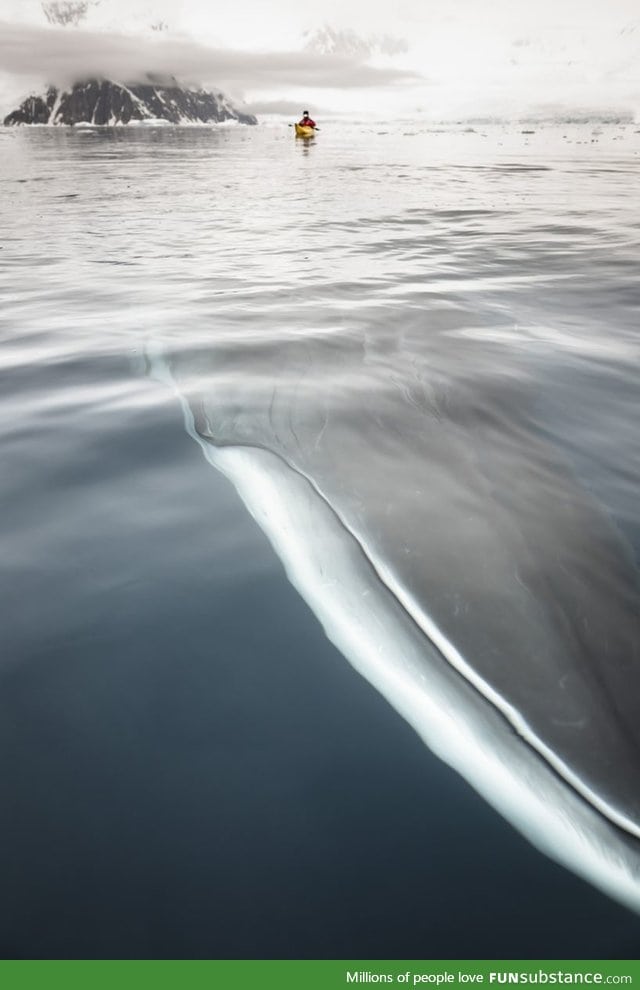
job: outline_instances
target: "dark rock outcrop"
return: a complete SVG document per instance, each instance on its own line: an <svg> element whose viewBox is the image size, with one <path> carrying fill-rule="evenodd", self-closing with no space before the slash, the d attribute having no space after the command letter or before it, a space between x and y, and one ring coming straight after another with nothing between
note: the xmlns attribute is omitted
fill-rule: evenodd
<svg viewBox="0 0 640 990"><path fill-rule="evenodd" d="M82 21L86 18L90 6L97 6L96 0L42 0L41 7L49 23L62 26L73 25L77 26Z"/></svg>
<svg viewBox="0 0 640 990"><path fill-rule="evenodd" d="M64 125L84 124L103 125L116 125L155 119L167 121L174 124L213 123L234 120L246 124L257 124L255 116L237 111L221 93L215 94L202 90L193 90L182 88L174 78L156 83L150 76L148 83L125 85L106 80L94 79L75 84L70 90L63 91L51 85L44 96L30 96L4 120L4 125L35 124Z"/></svg>

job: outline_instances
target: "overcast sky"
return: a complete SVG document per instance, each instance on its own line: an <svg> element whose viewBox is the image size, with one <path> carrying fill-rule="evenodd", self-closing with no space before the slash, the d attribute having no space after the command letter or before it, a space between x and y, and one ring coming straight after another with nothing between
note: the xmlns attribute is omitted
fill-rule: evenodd
<svg viewBox="0 0 640 990"><path fill-rule="evenodd" d="M0 0L0 111L48 80L66 82L74 77L99 72L130 80L145 69L171 71L187 81L209 85L251 102L303 104L353 112L412 112L418 107L436 117L490 113L518 114L548 109L619 108L640 112L640 0L395 0L387 6L374 0L240 0L218 5L209 0L91 0L83 23L65 28L49 25L39 0ZM326 25L339 30L352 29L365 38L387 34L407 41L407 51L393 55L349 56L302 54L305 33ZM168 30L151 31L162 22Z"/></svg>

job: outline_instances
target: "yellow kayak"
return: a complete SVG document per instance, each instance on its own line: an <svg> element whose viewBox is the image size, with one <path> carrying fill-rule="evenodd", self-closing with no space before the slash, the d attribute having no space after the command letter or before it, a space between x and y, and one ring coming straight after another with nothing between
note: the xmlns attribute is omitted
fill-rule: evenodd
<svg viewBox="0 0 640 990"><path fill-rule="evenodd" d="M306 126L302 126L297 123L295 125L295 132L297 137L303 137L307 138L315 136L315 128Z"/></svg>

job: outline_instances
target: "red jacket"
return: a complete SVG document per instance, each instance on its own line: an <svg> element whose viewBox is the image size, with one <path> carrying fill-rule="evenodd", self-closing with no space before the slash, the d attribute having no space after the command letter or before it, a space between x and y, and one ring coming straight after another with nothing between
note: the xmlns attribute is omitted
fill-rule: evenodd
<svg viewBox="0 0 640 990"><path fill-rule="evenodd" d="M305 126L315 128L317 123L309 117L304 117L299 121L299 126Z"/></svg>

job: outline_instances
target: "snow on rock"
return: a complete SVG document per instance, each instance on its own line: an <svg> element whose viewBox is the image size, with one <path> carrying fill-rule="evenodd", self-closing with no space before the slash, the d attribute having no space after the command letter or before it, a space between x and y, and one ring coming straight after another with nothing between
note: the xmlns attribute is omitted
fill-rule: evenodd
<svg viewBox="0 0 640 990"><path fill-rule="evenodd" d="M64 26L72 25L76 26L86 18L90 6L97 6L96 0L47 0L43 0L41 7L49 23L53 25Z"/></svg>
<svg viewBox="0 0 640 990"><path fill-rule="evenodd" d="M389 35L373 35L363 36L350 29L338 30L326 24L313 32L309 31L304 33L306 50L326 55L335 55L359 58L367 58L377 55L396 55L408 52L408 43L406 39Z"/></svg>
<svg viewBox="0 0 640 990"><path fill-rule="evenodd" d="M256 124L257 120L253 115L240 112L221 94L183 88L175 79L156 80L150 75L147 82L128 86L108 80L93 79L77 83L69 90L63 91L52 85L43 96L31 95L3 121L5 125L35 124L64 125L90 124L95 125L117 125L158 120L172 124L217 123L232 121L247 124Z"/></svg>

